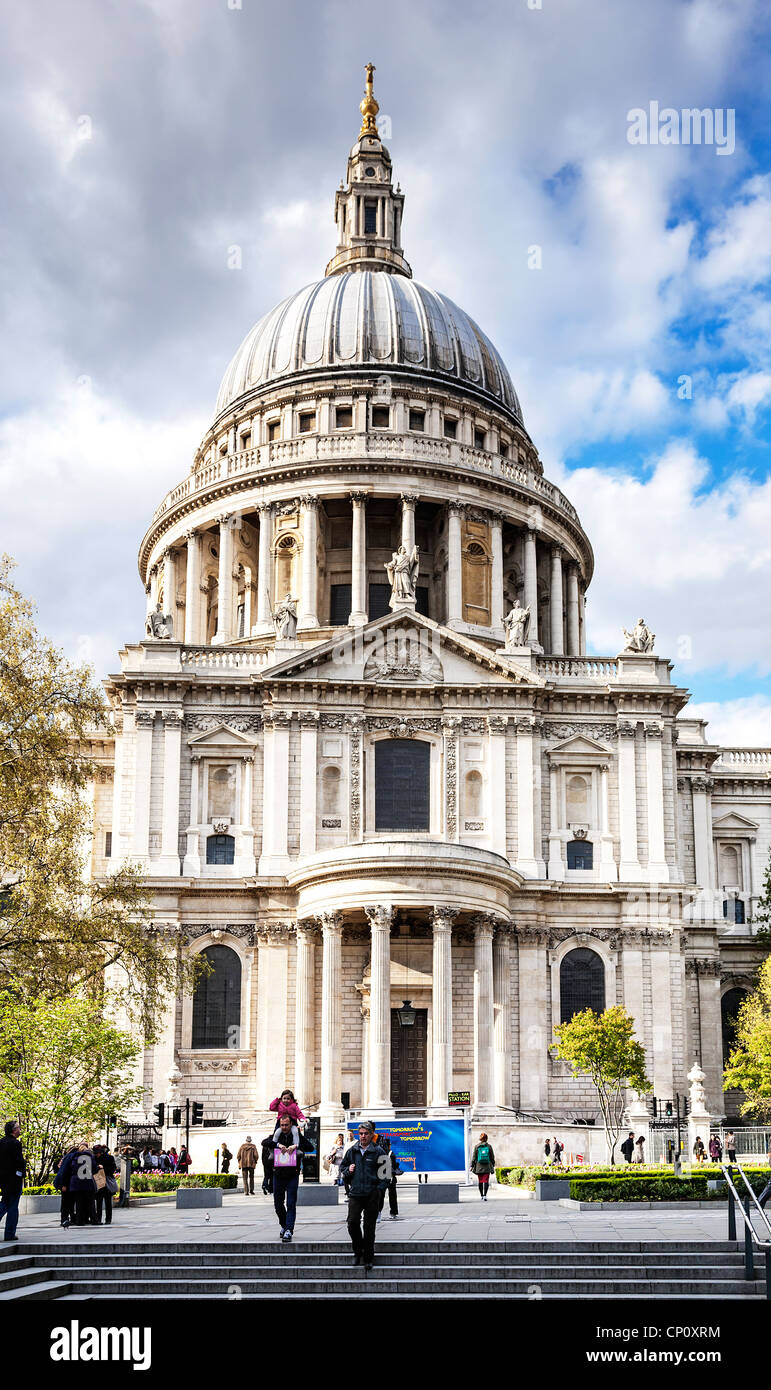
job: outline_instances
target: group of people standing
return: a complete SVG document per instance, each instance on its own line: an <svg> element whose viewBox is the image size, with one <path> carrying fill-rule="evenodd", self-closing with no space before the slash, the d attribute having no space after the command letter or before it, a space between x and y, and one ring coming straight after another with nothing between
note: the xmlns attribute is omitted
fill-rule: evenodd
<svg viewBox="0 0 771 1390"><path fill-rule="evenodd" d="M641 1134L635 1141L634 1131L629 1131L627 1137L620 1146L620 1150L624 1157L627 1163L643 1164L645 1161L644 1149L645 1139Z"/></svg>
<svg viewBox="0 0 771 1390"><path fill-rule="evenodd" d="M178 1154L175 1147L158 1150L146 1146L142 1152L139 1161L139 1166L142 1172L149 1173L155 1172L168 1174L179 1173L186 1176L193 1163L186 1145L182 1145Z"/></svg>

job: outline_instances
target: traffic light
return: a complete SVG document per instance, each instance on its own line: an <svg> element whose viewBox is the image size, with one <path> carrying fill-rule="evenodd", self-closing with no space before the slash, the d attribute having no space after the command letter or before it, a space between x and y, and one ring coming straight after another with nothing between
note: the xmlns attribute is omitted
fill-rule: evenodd
<svg viewBox="0 0 771 1390"><path fill-rule="evenodd" d="M172 1126L180 1126L182 1121L182 1114L181 1107L177 1106L172 1108Z"/></svg>
<svg viewBox="0 0 771 1390"><path fill-rule="evenodd" d="M153 1113L154 1114L157 1127L163 1128L165 1116L165 1104L161 1102L154 1106Z"/></svg>
<svg viewBox="0 0 771 1390"><path fill-rule="evenodd" d="M107 1128L117 1128L117 1115L107 1115Z"/></svg>
<svg viewBox="0 0 771 1390"><path fill-rule="evenodd" d="M204 1108L202 1102L192 1102L192 1108L191 1121L192 1125L202 1125Z"/></svg>
<svg viewBox="0 0 771 1390"><path fill-rule="evenodd" d="M667 1101L665 1109L665 1113L667 1118L671 1118L674 1112L673 1109L673 1105L672 1101Z"/></svg>

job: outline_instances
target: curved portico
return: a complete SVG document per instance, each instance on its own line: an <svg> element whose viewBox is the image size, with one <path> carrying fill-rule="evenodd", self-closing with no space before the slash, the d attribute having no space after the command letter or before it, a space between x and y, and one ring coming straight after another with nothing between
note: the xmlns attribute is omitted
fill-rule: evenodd
<svg viewBox="0 0 771 1390"><path fill-rule="evenodd" d="M369 936L370 958L359 985L364 1023L362 1093L372 1113L392 1108L392 1017L408 990L413 1004L425 1012L429 1105L442 1109L453 1086L453 939L473 948L473 1088L476 1111L482 1113L493 1104L500 1090L495 1073L495 998L507 998L510 992L508 953L493 950L494 935L511 931L510 900L524 880L503 857L487 851L428 838L380 837L341 851L310 856L287 876L297 895L298 932L320 931L322 946L321 1114L329 1125L340 1122L341 1059L339 1001L342 984L342 948L344 933ZM308 1001L313 960L310 953L300 958L297 1000ZM297 1036L312 1040L301 1013L308 1003L298 1003ZM304 1075L310 1070L311 1061L303 1055L297 1064Z"/></svg>

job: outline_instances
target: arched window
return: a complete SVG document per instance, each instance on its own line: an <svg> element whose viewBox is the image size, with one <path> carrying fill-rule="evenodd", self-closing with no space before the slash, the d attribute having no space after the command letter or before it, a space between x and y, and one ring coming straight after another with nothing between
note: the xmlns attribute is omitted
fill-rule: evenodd
<svg viewBox="0 0 771 1390"><path fill-rule="evenodd" d="M341 774L339 769L334 766L327 766L324 770L322 776L322 810L324 814L335 814L339 811Z"/></svg>
<svg viewBox="0 0 771 1390"><path fill-rule="evenodd" d="M426 741L405 739L386 739L375 744L375 830L384 831L393 830L426 831L430 828L430 746Z"/></svg>
<svg viewBox="0 0 771 1390"><path fill-rule="evenodd" d="M464 547L463 554L462 586L463 592L463 615L466 622L489 626L491 619L490 597L491 591L491 560L484 545L478 540L469 540Z"/></svg>
<svg viewBox="0 0 771 1390"><path fill-rule="evenodd" d="M200 978L196 985L193 1002L192 1048L221 1048L237 1044L240 1025L241 993L241 960L234 950L224 946L213 946L205 949L202 953L212 967L211 972Z"/></svg>
<svg viewBox="0 0 771 1390"><path fill-rule="evenodd" d="M736 987L729 990L721 997L721 1012L723 1059L725 1064L736 1041L736 1028L738 1012L747 995L747 990Z"/></svg>
<svg viewBox="0 0 771 1390"><path fill-rule="evenodd" d="M593 843L586 840L572 840L567 843L567 869L589 870L593 868Z"/></svg>
<svg viewBox="0 0 771 1390"><path fill-rule="evenodd" d="M474 819L480 819L482 815L482 801L483 781L481 773L475 769L466 774L464 789L464 813L467 818Z"/></svg>
<svg viewBox="0 0 771 1390"><path fill-rule="evenodd" d="M233 836L222 834L207 836L206 847L206 861L208 865L233 865L235 854L235 840Z"/></svg>
<svg viewBox="0 0 771 1390"><path fill-rule="evenodd" d="M292 595L296 594L295 574L298 549L295 537L290 534L282 537L277 543L275 558L275 588L276 600L280 601L288 594Z"/></svg>
<svg viewBox="0 0 771 1390"><path fill-rule="evenodd" d="M601 1014L605 1008L605 972L603 960L595 951L587 948L576 948L564 956L560 968L560 1020L568 1023L575 1013L589 1009Z"/></svg>

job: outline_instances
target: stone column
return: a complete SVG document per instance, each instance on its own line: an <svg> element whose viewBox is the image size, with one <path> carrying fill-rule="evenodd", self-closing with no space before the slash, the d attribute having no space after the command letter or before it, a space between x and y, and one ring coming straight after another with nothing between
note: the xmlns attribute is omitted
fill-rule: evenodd
<svg viewBox="0 0 771 1390"><path fill-rule="evenodd" d="M163 557L164 587L164 613L171 616L173 640L180 640L179 619L176 601L177 593L177 573L176 564L178 551L175 547L169 547L164 553Z"/></svg>
<svg viewBox="0 0 771 1390"><path fill-rule="evenodd" d="M543 875L536 845L537 822L535 814L535 802L536 798L534 754L535 722L532 718L524 717L517 721L517 869L527 877L536 878Z"/></svg>
<svg viewBox="0 0 771 1390"><path fill-rule="evenodd" d="M287 1055L286 1028L277 1026L276 1020L286 1018L288 975L288 945L294 934L293 923L257 924L258 957L256 1028L256 1075L257 1105L259 1109L266 1109L270 1101L286 1083Z"/></svg>
<svg viewBox="0 0 771 1390"><path fill-rule="evenodd" d="M562 850L561 822L563 818L561 813L560 798L560 776L558 767L550 766L550 793L549 797L550 821L548 876L550 881L563 881L566 876L566 865Z"/></svg>
<svg viewBox="0 0 771 1390"><path fill-rule="evenodd" d="M555 655L562 655L564 651L563 626L563 596L562 573L562 559L559 547L555 546L552 550L551 563L550 608L551 638L551 652Z"/></svg>
<svg viewBox="0 0 771 1390"><path fill-rule="evenodd" d="M316 851L318 758L317 754L319 714L315 711L303 711L300 715L300 856L306 856Z"/></svg>
<svg viewBox="0 0 771 1390"><path fill-rule="evenodd" d="M234 567L235 550L234 543L234 535L237 518L231 514L219 517L219 553L217 630L213 640L217 645L233 639L235 618Z"/></svg>
<svg viewBox="0 0 771 1390"><path fill-rule="evenodd" d="M148 619L155 607L155 601L153 597L153 585L151 577L152 571L148 571L148 575L147 582L145 586L146 602L146 619Z"/></svg>
<svg viewBox="0 0 771 1390"><path fill-rule="evenodd" d="M582 585L579 585L579 613L580 653L582 656L586 654L586 625L585 602L585 591Z"/></svg>
<svg viewBox="0 0 771 1390"><path fill-rule="evenodd" d="M202 642L201 625L201 606L202 536L195 530L190 530L185 537L187 546L186 567L186 584L184 640L187 645L198 645Z"/></svg>
<svg viewBox="0 0 771 1390"><path fill-rule="evenodd" d="M256 874L256 861L254 851L254 835L252 810L254 753L245 755L242 762L242 777L240 819L240 828L237 839L236 858L237 871L244 876L250 877Z"/></svg>
<svg viewBox="0 0 771 1390"><path fill-rule="evenodd" d="M364 906L371 930L371 967L369 1045L369 1092L368 1107L372 1110L390 1110L391 1020L390 974L390 932L393 910L390 904Z"/></svg>
<svg viewBox="0 0 771 1390"><path fill-rule="evenodd" d="M260 875L283 874L288 866L289 741L291 717L286 710L264 715L263 824L262 849L259 868Z"/></svg>
<svg viewBox="0 0 771 1390"><path fill-rule="evenodd" d="M494 1042L493 967L493 919L486 916L479 916L474 921L474 1109L476 1113L485 1112L495 1105L493 1056Z"/></svg>
<svg viewBox="0 0 771 1390"><path fill-rule="evenodd" d="M639 881L643 878L638 856L635 754L636 724L622 720L618 726L618 789L620 840L620 858L619 879L624 880Z"/></svg>
<svg viewBox="0 0 771 1390"><path fill-rule="evenodd" d="M519 1108L526 1111L544 1110L548 1105L547 1048L550 1040L547 1036L546 1024L548 1003L547 988L546 935L542 929L518 928L519 985L519 1028L520 1084Z"/></svg>
<svg viewBox="0 0 771 1390"><path fill-rule="evenodd" d="M432 1043L431 1106L437 1108L446 1108L448 1101L448 1092L453 1089L452 969L452 928L459 909L451 907L435 907L432 915L433 931L432 985Z"/></svg>
<svg viewBox="0 0 771 1390"><path fill-rule="evenodd" d="M669 869L666 861L664 815L663 764L662 750L663 728L659 723L645 723L646 778L648 834L648 854L647 877L650 882L662 884L669 882Z"/></svg>
<svg viewBox="0 0 771 1390"><path fill-rule="evenodd" d="M315 1074L315 930L314 924L298 922L296 940L296 1000L294 1088L302 1103L310 1104L316 1097Z"/></svg>
<svg viewBox="0 0 771 1390"><path fill-rule="evenodd" d="M335 911L322 913L319 918L322 937L322 1009L321 1032L321 1087L320 1114L322 1125L337 1125L343 1121L344 1115L340 1100L341 1089L342 975L342 913Z"/></svg>
<svg viewBox="0 0 771 1390"><path fill-rule="evenodd" d="M492 715L487 718L490 756L489 789L489 801L486 810L486 817L490 835L490 848L505 859L507 855L507 814L506 743L508 716Z"/></svg>
<svg viewBox="0 0 771 1390"><path fill-rule="evenodd" d="M666 939L662 948L657 950L655 941L651 942L650 961L652 1008L652 1041L653 1045L652 1068L653 1092L658 1096L671 1097L674 1093L673 1058L672 1032L673 1028L671 991L671 975L669 943Z"/></svg>
<svg viewBox="0 0 771 1390"><path fill-rule="evenodd" d="M161 855L150 863L151 872L155 875L178 876L180 871L179 844L179 812L180 790L181 738L184 717L182 710L163 710L164 740L163 789Z"/></svg>
<svg viewBox="0 0 771 1390"><path fill-rule="evenodd" d="M272 575L271 571L273 520L273 505L269 503L259 506L258 570L257 591L257 619L253 631L255 635L273 632L271 612L272 602Z"/></svg>
<svg viewBox="0 0 771 1390"><path fill-rule="evenodd" d="M149 859L149 846L150 793L153 733L155 709L140 709L135 712L134 764L133 817L131 858L145 863Z"/></svg>
<svg viewBox="0 0 771 1390"><path fill-rule="evenodd" d="M491 516L491 539L492 561L491 586L491 626L494 631L503 634L504 607L503 596L503 556L502 533L503 517L502 513L494 512Z"/></svg>
<svg viewBox="0 0 771 1390"><path fill-rule="evenodd" d="M368 620L367 554L366 549L366 494L362 492L351 493L352 511L351 610L348 621L350 626L364 626Z"/></svg>
<svg viewBox="0 0 771 1390"><path fill-rule="evenodd" d="M691 779L693 807L693 824L695 871L696 882L701 890L693 909L695 917L710 918L715 915L716 899L716 877L711 815L711 792L713 781L705 776L696 776Z"/></svg>
<svg viewBox="0 0 771 1390"><path fill-rule="evenodd" d="M600 882L615 882L618 878L618 870L614 855L613 837L610 830L609 811L609 771L607 765L600 765Z"/></svg>
<svg viewBox="0 0 771 1390"><path fill-rule="evenodd" d="M301 602L298 618L298 629L313 629L319 626L317 611L317 578L318 572L317 549L318 517L319 498L307 495L301 498L303 541L302 559ZM280 594L279 599L285 597Z"/></svg>
<svg viewBox="0 0 771 1390"><path fill-rule="evenodd" d="M494 1024L494 1088L496 1105L511 1107L512 1102L511 1071L511 939L508 924L501 924L497 926L493 940L493 1002Z"/></svg>
<svg viewBox="0 0 771 1390"><path fill-rule="evenodd" d="M462 561L461 538L461 518L465 511L463 504L455 502L448 502L448 559L447 582L447 622L449 626L457 625L462 622Z"/></svg>
<svg viewBox="0 0 771 1390"><path fill-rule="evenodd" d="M537 545L535 529L528 528L525 533L524 562L524 606L530 608L530 619L528 637L528 645L538 651L542 650L539 640L538 608L537 565Z"/></svg>
<svg viewBox="0 0 771 1390"><path fill-rule="evenodd" d="M580 656L580 641L579 592L578 571L576 566L571 563L568 570L567 581L567 651L569 656Z"/></svg>
<svg viewBox="0 0 771 1390"><path fill-rule="evenodd" d="M189 823L187 829L187 843L183 866L183 876L198 876L201 870L200 847L200 828L201 818L199 806L201 754L191 753L191 787Z"/></svg>
<svg viewBox="0 0 771 1390"><path fill-rule="evenodd" d="M415 544L415 510L418 499L417 495L402 494L401 498L402 508L401 543L410 554Z"/></svg>

